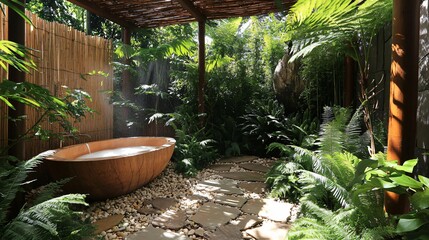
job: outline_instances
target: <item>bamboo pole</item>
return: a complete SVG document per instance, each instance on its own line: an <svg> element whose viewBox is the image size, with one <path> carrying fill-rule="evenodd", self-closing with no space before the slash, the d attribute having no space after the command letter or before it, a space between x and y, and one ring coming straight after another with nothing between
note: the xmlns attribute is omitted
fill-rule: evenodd
<svg viewBox="0 0 429 240"><path fill-rule="evenodd" d="M393 5L392 44L392 56L390 86L390 107L389 118L387 159L391 161L397 161L400 165L405 161L415 157L416 137L416 123L417 101L418 79L419 13L419 5L420 1L394 0ZM386 192L385 199L385 208L388 213L395 214L400 214L408 211L410 206L406 195L400 195L390 192Z"/></svg>

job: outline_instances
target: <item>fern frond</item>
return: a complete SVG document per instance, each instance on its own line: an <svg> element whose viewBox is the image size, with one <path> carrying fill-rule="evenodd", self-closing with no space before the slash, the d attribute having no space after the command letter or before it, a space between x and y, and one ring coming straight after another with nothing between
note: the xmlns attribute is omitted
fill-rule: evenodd
<svg viewBox="0 0 429 240"><path fill-rule="evenodd" d="M42 186L39 190L38 188L39 192L35 198L29 204L32 206L39 204L53 198L54 196L62 191L61 188L63 185L70 181L70 178L66 178L56 182L52 182L44 186Z"/></svg>
<svg viewBox="0 0 429 240"><path fill-rule="evenodd" d="M6 215L8 212L8 210L18 191L20 191L21 187L26 179L29 171L40 163L39 157L35 157L27 161L19 162L14 166L10 165L9 162L10 159L0 158L1 165L0 166L0 221L0 225L4 224L6 220Z"/></svg>
<svg viewBox="0 0 429 240"><path fill-rule="evenodd" d="M2 230L2 239L15 239L16 235L20 233L23 238L17 238L20 239L81 239L82 237L91 235L93 229L90 225L82 222L80 213L71 210L70 207L74 205L81 205L85 206L89 205L85 201L85 195L79 194L70 194L45 201L30 208L21 210L17 217L7 224ZM31 236L27 238L26 236Z"/></svg>
<svg viewBox="0 0 429 240"><path fill-rule="evenodd" d="M332 180L323 175L317 173L304 170L300 170L300 172L306 173L306 174L314 179L316 183L322 186L333 195L334 199L343 207L345 208L349 206L351 202L351 198L349 192L343 187Z"/></svg>
<svg viewBox="0 0 429 240"><path fill-rule="evenodd" d="M331 229L326 227L324 223L318 220L313 218L304 217L298 219L292 226L288 232L287 239L292 240L303 240L301 239L310 240L322 240L335 239L335 233Z"/></svg>

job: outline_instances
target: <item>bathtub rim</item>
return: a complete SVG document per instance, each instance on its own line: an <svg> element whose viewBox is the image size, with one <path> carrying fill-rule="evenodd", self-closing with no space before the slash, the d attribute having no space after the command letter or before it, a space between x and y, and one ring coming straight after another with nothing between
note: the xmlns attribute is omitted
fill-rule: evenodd
<svg viewBox="0 0 429 240"><path fill-rule="evenodd" d="M105 161L110 160L121 159L129 157L132 157L143 154L148 154L167 148L174 146L176 142L175 138L167 137L162 137L140 136L131 137L115 138L108 139L95 141L84 143L76 144L53 150L55 151L51 155L44 157L44 160L52 161L57 162L76 162L74 163L84 162ZM64 158L56 156L57 153L62 150L76 147L82 145L90 144L95 142L99 142L115 140L119 141L125 139L129 139L132 138L147 138L147 139L151 138L166 139L166 141L163 145L155 146L156 148L146 151L142 150L131 154L126 154L117 156L109 157L90 158L84 159L74 159ZM106 148L104 150L113 149L111 148ZM139 145L142 146L148 146L146 145ZM123 146L126 147L128 146Z"/></svg>

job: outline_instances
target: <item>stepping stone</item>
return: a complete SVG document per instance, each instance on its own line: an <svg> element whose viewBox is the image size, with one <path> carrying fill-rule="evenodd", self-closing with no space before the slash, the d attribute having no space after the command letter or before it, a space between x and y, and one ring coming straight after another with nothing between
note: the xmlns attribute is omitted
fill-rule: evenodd
<svg viewBox="0 0 429 240"><path fill-rule="evenodd" d="M209 169L217 171L228 171L235 165L229 164L214 164L209 167Z"/></svg>
<svg viewBox="0 0 429 240"><path fill-rule="evenodd" d="M240 167L247 170L259 172L266 173L270 170L270 168L266 166L260 164L250 163L243 163L245 164L240 164L239 167Z"/></svg>
<svg viewBox="0 0 429 240"><path fill-rule="evenodd" d="M153 207L154 208L160 210L165 210L176 204L178 201L174 199L170 198L156 198L152 200L151 203Z"/></svg>
<svg viewBox="0 0 429 240"><path fill-rule="evenodd" d="M143 207L139 209L138 208L137 212L145 215L158 214L160 213L160 211L155 209L146 207Z"/></svg>
<svg viewBox="0 0 429 240"><path fill-rule="evenodd" d="M212 230L220 226L225 224L231 220L236 218L241 212L238 209L210 202L208 202L199 208L196 214L189 219L199 224L204 228Z"/></svg>
<svg viewBox="0 0 429 240"><path fill-rule="evenodd" d="M142 240L146 239L151 240L189 240L189 238L184 235L168 231L162 229L156 228L150 225L140 231L125 238L127 240Z"/></svg>
<svg viewBox="0 0 429 240"><path fill-rule="evenodd" d="M238 208L242 207L247 200L246 198L233 196L225 195L217 195L219 196L215 196L214 202L222 204L227 205L234 207L238 207Z"/></svg>
<svg viewBox="0 0 429 240"><path fill-rule="evenodd" d="M240 156L238 157L232 157L223 159L218 162L221 163L237 163L248 162L259 158L255 156Z"/></svg>
<svg viewBox="0 0 429 240"><path fill-rule="evenodd" d="M246 233L254 237L255 239L260 240L285 240L290 226L289 224L278 223L272 222L264 222L264 224L260 227L255 228L247 230L246 229Z"/></svg>
<svg viewBox="0 0 429 240"><path fill-rule="evenodd" d="M199 183L194 187L198 190L200 191L217 192L215 193L231 194L244 195L243 191L236 186L238 184L234 181L226 180L227 179L224 179L220 180L207 180Z"/></svg>
<svg viewBox="0 0 429 240"><path fill-rule="evenodd" d="M190 196L185 197L189 200L194 201L206 201L208 200L207 197L199 194L194 194Z"/></svg>
<svg viewBox="0 0 429 240"><path fill-rule="evenodd" d="M239 223L235 224L240 230L245 230L251 228L256 225L262 222L263 222L263 220L254 215L243 215L236 219L238 222Z"/></svg>
<svg viewBox="0 0 429 240"><path fill-rule="evenodd" d="M250 199L246 203L241 209L244 213L255 214L261 217L266 218L273 221L282 222L286 222L291 215L291 212L294 205L289 203L275 201L271 199Z"/></svg>
<svg viewBox="0 0 429 240"><path fill-rule="evenodd" d="M263 182L265 181L265 177L262 174L254 172L224 172L220 173L217 173L217 175L227 178L231 179L244 181L259 182Z"/></svg>
<svg viewBox="0 0 429 240"><path fill-rule="evenodd" d="M183 211L178 211L168 210L168 211L164 213L158 217L153 220L152 224L155 226L161 227L165 229L167 229L178 230L182 228L187 224L186 222L187 216L186 218L186 213Z"/></svg>
<svg viewBox="0 0 429 240"><path fill-rule="evenodd" d="M106 231L114 227L120 223L123 220L124 216L125 215L119 214L117 215L112 215L102 219L98 220L92 224L94 225L96 230L93 232L96 234L98 234L104 231Z"/></svg>
<svg viewBox="0 0 429 240"><path fill-rule="evenodd" d="M238 187L239 187L249 192L260 194L266 192L267 187L265 183L257 182L249 182L251 183L244 182L240 182L239 184L238 182Z"/></svg>
<svg viewBox="0 0 429 240"><path fill-rule="evenodd" d="M242 234L240 230L237 226L233 225L225 225L227 226L222 226L216 229L213 233L209 233L208 236L208 240L242 240Z"/></svg>

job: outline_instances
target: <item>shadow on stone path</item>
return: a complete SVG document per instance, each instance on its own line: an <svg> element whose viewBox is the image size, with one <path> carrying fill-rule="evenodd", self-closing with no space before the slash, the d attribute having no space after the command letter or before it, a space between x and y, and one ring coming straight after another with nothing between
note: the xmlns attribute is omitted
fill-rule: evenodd
<svg viewBox="0 0 429 240"><path fill-rule="evenodd" d="M272 240L284 240L291 222L295 219L298 207L290 203L273 200L266 197L264 179L264 174L268 171L274 160L268 159L261 159L251 156L240 156L221 160L199 174L196 178L186 179L179 177L169 169L167 173L162 175L156 180L136 193L100 203L90 209L89 215L97 219L98 232L107 239L151 240L194 239L225 240L243 239ZM166 189L166 197L156 191L156 187L168 183L169 177L179 182L177 189ZM123 209L115 207L121 200L129 203L129 199L133 200L140 192L142 196L151 194L159 196L146 196L147 198ZM100 212L105 214L106 218L99 218ZM111 205L114 205L113 210L109 211Z"/></svg>

